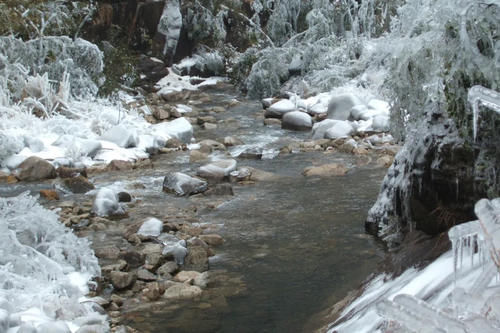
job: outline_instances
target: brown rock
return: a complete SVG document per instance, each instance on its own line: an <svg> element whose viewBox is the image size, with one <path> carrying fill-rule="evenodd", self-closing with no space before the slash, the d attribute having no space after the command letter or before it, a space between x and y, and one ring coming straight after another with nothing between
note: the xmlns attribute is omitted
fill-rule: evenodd
<svg viewBox="0 0 500 333"><path fill-rule="evenodd" d="M80 175L84 177L87 177L87 172L86 168L71 168L62 166L57 169L57 174L58 174L60 178L70 178L75 177Z"/></svg>
<svg viewBox="0 0 500 333"><path fill-rule="evenodd" d="M222 245L224 241L222 237L220 235L216 234L208 234L204 235L201 235L198 237L210 246L218 246Z"/></svg>
<svg viewBox="0 0 500 333"><path fill-rule="evenodd" d="M103 259L118 259L119 257L120 251L117 246L111 245L113 246L108 246L94 249L96 257Z"/></svg>
<svg viewBox="0 0 500 333"><path fill-rule="evenodd" d="M212 123L205 123L201 126L206 130L213 130L217 129L217 125Z"/></svg>
<svg viewBox="0 0 500 333"><path fill-rule="evenodd" d="M190 153L190 161L191 163L203 161L208 159L208 154L200 151L201 150L191 150Z"/></svg>
<svg viewBox="0 0 500 333"><path fill-rule="evenodd" d="M244 142L238 138L231 136L226 136L223 141L224 145L227 146L233 146L240 145L244 144Z"/></svg>
<svg viewBox="0 0 500 333"><path fill-rule="evenodd" d="M188 254L185 259L184 270L191 270L201 272L207 271L209 269L208 254L205 248L201 246L188 246Z"/></svg>
<svg viewBox="0 0 500 333"><path fill-rule="evenodd" d="M130 268L137 268L141 266L145 263L145 256L136 251L130 250L132 251L126 251L120 252L119 257L120 258L126 261Z"/></svg>
<svg viewBox="0 0 500 333"><path fill-rule="evenodd" d="M202 125L206 123L216 123L216 118L213 116L201 116L203 117L198 117L197 121L198 125Z"/></svg>
<svg viewBox="0 0 500 333"><path fill-rule="evenodd" d="M154 274L145 269L139 269L137 273L137 279L140 280L149 282L151 281L155 281L157 280L157 276Z"/></svg>
<svg viewBox="0 0 500 333"><path fill-rule="evenodd" d="M326 164L321 166L313 167L309 167L305 169L304 168L303 175L307 177L313 176L326 177L337 176L341 176L345 175L348 171L348 169L343 165L335 163L330 163L332 164Z"/></svg>
<svg viewBox="0 0 500 333"><path fill-rule="evenodd" d="M199 277L202 273L195 271L180 271L173 279L174 281L183 283L187 283L191 284L195 279L195 278Z"/></svg>
<svg viewBox="0 0 500 333"><path fill-rule="evenodd" d="M394 160L394 156L389 155L385 155L377 159L376 164L382 167L389 168L392 164Z"/></svg>
<svg viewBox="0 0 500 333"><path fill-rule="evenodd" d="M28 158L20 164L18 168L19 172L17 178L23 181L36 181L46 179L51 179L56 177L57 175L56 171L53 165L43 159L33 156Z"/></svg>
<svg viewBox="0 0 500 333"><path fill-rule="evenodd" d="M40 195L44 198L51 201L54 200L59 200L59 196L57 192L58 191L47 189L45 190L40 190Z"/></svg>
<svg viewBox="0 0 500 333"><path fill-rule="evenodd" d="M171 278L171 277L179 268L177 264L175 262L171 261L169 262L168 262L159 267L156 273L161 277L164 278Z"/></svg>
<svg viewBox="0 0 500 333"><path fill-rule="evenodd" d="M9 175L9 174L2 171L0 171L0 183L7 183L7 182Z"/></svg>
<svg viewBox="0 0 500 333"><path fill-rule="evenodd" d="M130 288L135 282L137 278L136 274L135 273L127 272L116 271L112 271L110 274L110 278L112 283L115 288L119 290L122 289Z"/></svg>
<svg viewBox="0 0 500 333"><path fill-rule="evenodd" d="M155 118L156 119L162 121L160 120L165 120L169 118L170 116L170 115L169 111L165 110L164 108L156 107L153 110L153 115Z"/></svg>
<svg viewBox="0 0 500 333"><path fill-rule="evenodd" d="M166 290L163 296L164 298L172 300L177 299L190 299L195 298L201 295L202 291L200 287L196 286L188 285L181 283L179 283L172 286Z"/></svg>
<svg viewBox="0 0 500 333"><path fill-rule="evenodd" d="M75 177L71 178L65 178L64 180L64 184L71 192L79 194L82 194L94 189L95 189L95 186L86 178L80 175L80 176Z"/></svg>
<svg viewBox="0 0 500 333"><path fill-rule="evenodd" d="M109 171L120 171L133 169L133 163L129 161L117 160L113 160L107 165L106 169Z"/></svg>
<svg viewBox="0 0 500 333"><path fill-rule="evenodd" d="M143 294L148 300L153 301L157 300L164 294L165 290L164 285L157 282L151 282L153 283L148 283L146 287L143 291Z"/></svg>

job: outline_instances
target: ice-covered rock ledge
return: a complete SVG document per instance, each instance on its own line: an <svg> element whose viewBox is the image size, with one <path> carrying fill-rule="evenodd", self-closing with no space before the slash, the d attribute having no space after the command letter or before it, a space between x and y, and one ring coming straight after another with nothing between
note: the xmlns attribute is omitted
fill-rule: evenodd
<svg viewBox="0 0 500 333"><path fill-rule="evenodd" d="M35 198L25 193L17 197L9 198L0 198L0 263L0 332L14 333L20 330L24 332L75 332L79 330L92 329L99 331L108 331L109 327L106 316L100 314L99 310L100 306L85 297L89 290L89 282L91 278L100 275L100 267L88 240L77 237L59 221L56 213L44 208L37 203Z"/></svg>
<svg viewBox="0 0 500 333"><path fill-rule="evenodd" d="M500 286L498 282L498 276L500 269L500 198L490 200L483 199L476 203L475 212L479 220L452 227L448 233L454 247L422 270L411 268L395 279L383 274L376 277L367 286L363 293L343 311L340 318L329 328L328 332L477 332L491 333L500 331Z"/></svg>

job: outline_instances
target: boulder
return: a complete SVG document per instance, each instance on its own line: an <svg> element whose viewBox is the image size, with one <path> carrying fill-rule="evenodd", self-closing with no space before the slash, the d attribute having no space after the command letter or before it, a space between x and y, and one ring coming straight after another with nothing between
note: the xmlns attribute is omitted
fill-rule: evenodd
<svg viewBox="0 0 500 333"><path fill-rule="evenodd" d="M224 241L222 237L220 235L216 234L204 234L206 235L201 235L198 237L210 246L218 246L222 245Z"/></svg>
<svg viewBox="0 0 500 333"><path fill-rule="evenodd" d="M135 282L137 278L137 275L133 273L127 272L115 271L111 271L110 276L111 282L114 287L119 290L124 289L130 288Z"/></svg>
<svg viewBox="0 0 500 333"><path fill-rule="evenodd" d="M200 150L191 150L190 153L190 162L193 163L206 160L208 159L208 153L201 152Z"/></svg>
<svg viewBox="0 0 500 333"><path fill-rule="evenodd" d="M140 236L149 236L158 237L161 233L163 229L163 222L155 218L151 217L152 218L149 218L142 224L137 233Z"/></svg>
<svg viewBox="0 0 500 333"><path fill-rule="evenodd" d="M129 170L133 169L133 163L129 161L121 160L112 160L106 167L107 170L110 171L118 171Z"/></svg>
<svg viewBox="0 0 500 333"><path fill-rule="evenodd" d="M167 289L164 294L163 297L169 300L173 300L190 299L198 297L202 294L202 289L197 286L188 285L183 283L177 283Z"/></svg>
<svg viewBox="0 0 500 333"><path fill-rule="evenodd" d="M50 201L55 200L59 200L59 196L57 192L58 191L47 189L43 190L40 190L40 196Z"/></svg>
<svg viewBox="0 0 500 333"><path fill-rule="evenodd" d="M163 278L172 276L174 273L178 271L179 267L175 262L171 261L169 262L168 262L159 267L156 272L158 275L159 276Z"/></svg>
<svg viewBox="0 0 500 333"><path fill-rule="evenodd" d="M66 178L64 180L64 185L73 193L80 194L85 193L91 190L95 189L95 186L86 178L82 176L76 176L78 177Z"/></svg>
<svg viewBox="0 0 500 333"><path fill-rule="evenodd" d="M190 176L183 173L178 172L168 173L165 177L163 184L163 191L166 192L174 193L179 196L185 196L203 192L207 190L208 186L207 182L203 180L196 178Z"/></svg>
<svg viewBox="0 0 500 333"><path fill-rule="evenodd" d="M122 125L117 125L112 127L103 134L100 138L102 140L109 141L114 143L119 146L124 148L128 148L137 146L138 140L137 135L134 131L129 129Z"/></svg>
<svg viewBox="0 0 500 333"><path fill-rule="evenodd" d="M350 136L354 133L354 129L352 125L347 121L337 121L329 128L328 128L324 134L324 138L330 139L345 138Z"/></svg>
<svg viewBox="0 0 500 333"><path fill-rule="evenodd" d="M348 169L343 165L335 163L330 163L332 164L327 164L315 167L309 167L305 169L304 168L303 175L307 177L313 176L326 177L337 176L341 176L345 175L348 171Z"/></svg>
<svg viewBox="0 0 500 333"><path fill-rule="evenodd" d="M390 130L389 129L390 121L389 116L383 115L377 115L373 117L372 128L375 131L385 132Z"/></svg>
<svg viewBox="0 0 500 333"><path fill-rule="evenodd" d="M244 142L240 139L236 137L232 136L226 136L223 141L224 145L227 146L235 146L244 144Z"/></svg>
<svg viewBox="0 0 500 333"><path fill-rule="evenodd" d="M165 137L167 140L172 137L177 139L185 143L189 143L193 135L193 128L191 124L185 117L181 117L176 119L169 122L163 122L152 126L153 128L153 132L160 136Z"/></svg>
<svg viewBox="0 0 500 333"><path fill-rule="evenodd" d="M119 203L117 194L112 190L108 188L101 188L97 194L93 206L93 212L99 216L120 215L125 213L124 209Z"/></svg>
<svg viewBox="0 0 500 333"><path fill-rule="evenodd" d="M325 119L325 120L315 123L312 129L312 139L315 140L321 139L325 138L325 134L327 130L337 123L337 120L329 119Z"/></svg>
<svg viewBox="0 0 500 333"><path fill-rule="evenodd" d="M55 178L57 175L56 170L53 165L43 159L33 156L24 160L18 167L18 171L17 178L22 181L35 181Z"/></svg>
<svg viewBox="0 0 500 333"><path fill-rule="evenodd" d="M330 100L328 107L327 115L328 119L343 120L349 120L351 116L351 110L354 106L358 105L362 105L363 103L357 96L350 94L342 94L344 95L333 96Z"/></svg>
<svg viewBox="0 0 500 333"><path fill-rule="evenodd" d="M208 254L205 248L201 246L189 246L189 252L185 259L184 268L186 270L191 270L201 272L207 271L209 268Z"/></svg>
<svg viewBox="0 0 500 333"><path fill-rule="evenodd" d="M294 103L287 99L283 99L273 104L266 109L264 116L267 118L282 118L284 114L285 114L289 112L297 110L297 109Z"/></svg>
<svg viewBox="0 0 500 333"><path fill-rule="evenodd" d="M180 265L184 265L185 263L185 259L189 252L187 248L186 247L186 242L185 240L181 240L177 242L172 244L167 245L163 250L162 254L175 260L176 264Z"/></svg>
<svg viewBox="0 0 500 333"><path fill-rule="evenodd" d="M226 160L218 160L203 166L198 169L197 175L204 178L212 180L220 180L225 177L229 176L230 173L236 169L237 164L236 160L230 159Z"/></svg>
<svg viewBox="0 0 500 333"><path fill-rule="evenodd" d="M283 115L282 121L281 125L283 129L298 130L296 131L306 130L310 130L313 125L311 116L304 112L298 111L292 111Z"/></svg>

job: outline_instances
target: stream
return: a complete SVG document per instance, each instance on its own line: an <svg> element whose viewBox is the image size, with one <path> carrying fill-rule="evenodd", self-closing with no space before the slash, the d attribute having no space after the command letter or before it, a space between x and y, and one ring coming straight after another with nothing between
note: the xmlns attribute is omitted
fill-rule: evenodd
<svg viewBox="0 0 500 333"><path fill-rule="evenodd" d="M214 113L219 125L215 130L195 129L195 139L221 139L228 135L240 138L247 148L265 149L269 154L267 159L237 158L238 166L249 166L275 175L266 181L232 183L234 195L177 197L161 191L164 175L171 170L194 174L201 163L189 163L189 150L156 155L152 159L153 168L106 172L91 174L89 179L97 188L113 185L127 190L136 200L128 209L128 217L114 222L103 232L90 230L79 234L89 237L96 248L114 243L121 249L131 247L121 236L124 227L151 216L168 219L188 220L196 225L211 224L224 239L224 244L216 249L216 255L210 258L210 271L220 275L219 283L205 290L201 298L173 304L157 303L146 304L131 303L123 309L122 322L142 332L310 332L323 324L310 318L345 297L348 292L358 287L377 267L384 255L383 246L364 232L364 221L367 212L375 200L386 169L364 162L362 156L337 152L321 151L310 151L276 155L280 148L288 144L302 142L310 138L310 132L293 132L263 125L259 102L244 99L235 89L226 85L203 92L210 97L210 101L202 104L195 103L200 110L208 110L216 106L228 107L227 111ZM344 176L320 178L302 176L303 168L337 162L349 167L349 172ZM1 196L14 195L27 190L37 193L40 189L54 187L54 183L45 182L40 184L22 183L0 187ZM66 193L61 200L88 201L91 196ZM241 145L228 149L233 156L243 149ZM235 98L240 102L232 106L228 106ZM223 156L224 152L214 152L214 156Z"/></svg>

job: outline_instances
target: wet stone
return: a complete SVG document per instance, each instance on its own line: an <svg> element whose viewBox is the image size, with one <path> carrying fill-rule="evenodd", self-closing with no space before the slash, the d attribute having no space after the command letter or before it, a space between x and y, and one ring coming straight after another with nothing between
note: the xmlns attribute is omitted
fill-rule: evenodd
<svg viewBox="0 0 500 333"><path fill-rule="evenodd" d="M125 192L119 192L118 195L118 201L121 202L130 202L132 201L132 197L129 193Z"/></svg>
<svg viewBox="0 0 500 333"><path fill-rule="evenodd" d="M64 185L72 192L76 194L82 194L94 189L95 189L95 186L86 178L82 176L77 176L75 177L69 178L65 178L64 181Z"/></svg>
<svg viewBox="0 0 500 333"><path fill-rule="evenodd" d="M137 279L140 280L149 282L152 281L156 281L157 279L156 275L152 273L147 270L143 269L139 269L137 273Z"/></svg>
<svg viewBox="0 0 500 333"><path fill-rule="evenodd" d="M52 190L40 190L40 195L44 198L48 200L59 200L59 196L57 192L58 191Z"/></svg>
<svg viewBox="0 0 500 333"><path fill-rule="evenodd" d="M131 287L135 282L137 278L136 274L128 272L114 271L113 270L110 274L110 278L113 285L116 289L125 289Z"/></svg>
<svg viewBox="0 0 500 333"><path fill-rule="evenodd" d="M119 254L120 259L122 259L126 261L130 268L137 268L141 266L145 263L145 259L143 255L136 251L124 251Z"/></svg>
<svg viewBox="0 0 500 333"><path fill-rule="evenodd" d="M185 263L183 268L186 270L191 270L201 272L207 271L209 268L208 254L205 248L201 246L189 246L188 251L189 251L185 259Z"/></svg>

